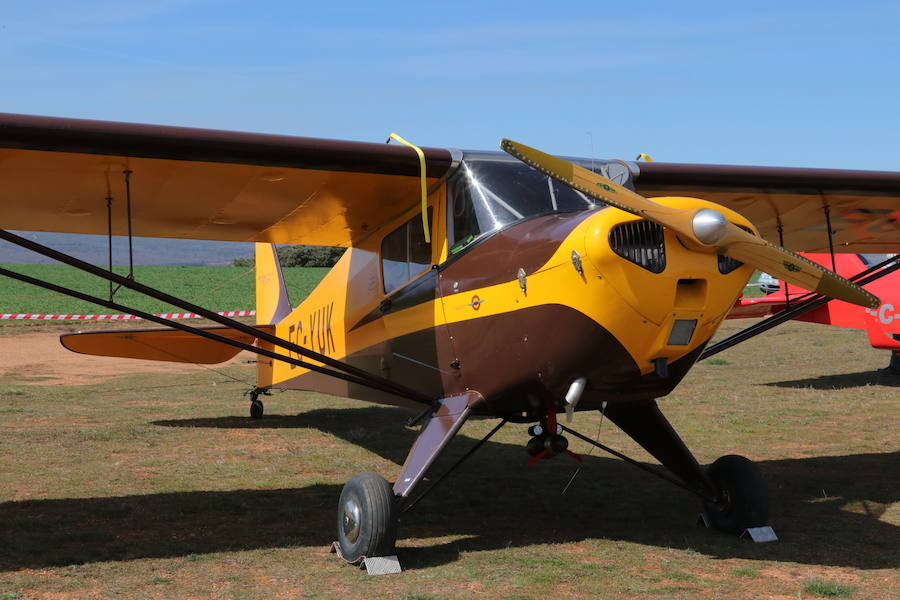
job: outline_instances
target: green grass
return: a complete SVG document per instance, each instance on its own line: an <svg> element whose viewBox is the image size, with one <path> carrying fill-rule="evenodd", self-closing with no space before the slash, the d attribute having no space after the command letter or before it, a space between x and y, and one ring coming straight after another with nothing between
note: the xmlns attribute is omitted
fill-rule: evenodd
<svg viewBox="0 0 900 600"><path fill-rule="evenodd" d="M730 361L724 359L718 358L710 358L705 361L708 365L719 366L726 366L731 364Z"/></svg>
<svg viewBox="0 0 900 600"><path fill-rule="evenodd" d="M840 584L819 579L813 579L804 584L804 592L826 598L847 598L851 597L854 588Z"/></svg>
<svg viewBox="0 0 900 600"><path fill-rule="evenodd" d="M759 278L761 274L760 271L754 271L749 280L748 285L743 291L744 297L761 297L765 295L759 287L755 285L750 285L758 283Z"/></svg>
<svg viewBox="0 0 900 600"><path fill-rule="evenodd" d="M213 311L255 309L255 286L253 269L236 267L138 266L135 270L135 280ZM91 303L78 300L21 282L3 278L0 288L0 313L91 314L109 314L110 310ZM108 283L65 265L1 265L3 268L106 299L109 291ZM285 268L284 274L291 301L295 304L307 296L327 272L328 268ZM116 293L115 302L153 313L185 311L123 288ZM118 274L128 273L121 267L113 267Z"/></svg>
<svg viewBox="0 0 900 600"><path fill-rule="evenodd" d="M525 426L511 423L401 521L398 554L405 570L401 575L376 578L340 563L327 549L334 536L335 507L344 482L359 471L374 470L393 480L416 434L403 424L413 412L303 392L274 393L266 399L266 418L254 422L247 417L246 385L209 370L185 367L164 376L137 372L114 381L75 386L25 385L25 373L0 374L0 407L27 410L0 414L0 592L11 598L332 598L523 599L557 597L714 599L842 597L833 581L851 582L853 598L888 598L897 589L900 548L894 543L900 521L888 473L898 471L900 431L885 426L896 414L897 386L873 373L887 362L886 353L870 349L860 332L791 322L780 333L729 349L730 367L698 365L660 405L702 464L726 453L741 453L757 461L772 490L772 522L780 541L760 545L694 526L700 504L689 494L613 458L594 451L565 495L560 494L578 466L565 456L526 467ZM469 421L435 467L441 473L495 425L490 419ZM644 462L650 459L606 419L600 441ZM599 415L577 413L572 427L594 437ZM253 382L253 366L225 366L226 375ZM572 450L587 455L587 446L573 439Z"/></svg>

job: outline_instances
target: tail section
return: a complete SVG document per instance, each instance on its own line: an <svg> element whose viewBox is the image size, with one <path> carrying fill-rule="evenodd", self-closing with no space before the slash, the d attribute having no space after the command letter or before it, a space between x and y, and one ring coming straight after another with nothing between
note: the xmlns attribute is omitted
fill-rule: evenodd
<svg viewBox="0 0 900 600"><path fill-rule="evenodd" d="M281 268L277 256L274 244L262 243L255 243L256 280L256 322L263 325L274 324L286 318L292 310L288 296Z"/></svg>

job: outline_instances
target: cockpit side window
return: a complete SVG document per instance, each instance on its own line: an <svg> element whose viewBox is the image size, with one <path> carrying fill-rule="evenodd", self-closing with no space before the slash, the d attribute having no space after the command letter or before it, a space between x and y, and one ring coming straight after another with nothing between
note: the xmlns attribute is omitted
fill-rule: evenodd
<svg viewBox="0 0 900 600"><path fill-rule="evenodd" d="M387 294L398 288L426 269L431 266L432 255L431 244L425 241L421 212L387 235L382 241L381 252L382 271L384 290ZM432 223L432 209L428 208L428 222Z"/></svg>

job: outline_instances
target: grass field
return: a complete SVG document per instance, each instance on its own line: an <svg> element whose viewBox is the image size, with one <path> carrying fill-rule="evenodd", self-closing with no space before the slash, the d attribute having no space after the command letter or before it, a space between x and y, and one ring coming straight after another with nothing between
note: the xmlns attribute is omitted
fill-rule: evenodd
<svg viewBox="0 0 900 600"><path fill-rule="evenodd" d="M898 383L873 372L887 363L886 353L869 349L863 333L793 322L698 366L661 406L704 464L725 453L742 453L759 462L770 485L774 502L772 523L781 541L758 545L694 526L699 506L688 494L614 459L594 452L566 495L560 494L576 469L575 462L561 458L526 468L525 426L510 425L402 521L398 552L405 569L402 575L374 578L342 564L328 552L341 485L358 471L373 470L394 478L416 432L405 427L406 411L300 392L277 393L266 399L267 417L250 421L243 393L253 380L252 366L232 366L220 373L204 369L167 375L133 374L90 385L42 386L39 370L0 375L0 598L383 598L427 600L446 598L651 598L718 599L842 597L876 599L900 597L900 544ZM439 472L494 425L489 420L469 422L437 467ZM599 439L643 461L650 458L606 422ZM579 413L573 426L589 435L597 434L598 416ZM573 450L587 454L587 447L575 440Z"/></svg>
<svg viewBox="0 0 900 600"><path fill-rule="evenodd" d="M215 311L253 309L255 305L253 268L231 267L184 267L136 266L135 279L140 282ZM0 281L0 313L83 314L109 314L108 309L3 277ZM108 295L108 283L64 265L0 265L9 270L49 281L56 284L106 299ZM327 272L328 268L286 268L283 273L293 302L305 298ZM184 311L123 288L116 293L115 302L151 313L180 312ZM118 274L127 274L127 269L113 267Z"/></svg>

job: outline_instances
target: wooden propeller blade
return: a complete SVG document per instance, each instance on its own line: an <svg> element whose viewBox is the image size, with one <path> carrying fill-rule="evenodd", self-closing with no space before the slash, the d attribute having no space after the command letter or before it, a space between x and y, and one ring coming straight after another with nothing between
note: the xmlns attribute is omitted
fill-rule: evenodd
<svg viewBox="0 0 900 600"><path fill-rule="evenodd" d="M824 295L870 308L877 308L881 301L871 293L813 262L758 237L729 222L723 236L711 245L699 239L694 231L694 218L698 210L680 209L660 205L596 173L565 160L511 140L502 139L501 149L543 173L601 202L669 228L682 237L710 250L746 263L788 282Z"/></svg>
<svg viewBox="0 0 900 600"><path fill-rule="evenodd" d="M877 308L881 303L878 297L829 270L799 255L760 238L728 222L728 231L716 247L717 253L742 261L787 282L823 295L870 308Z"/></svg>

